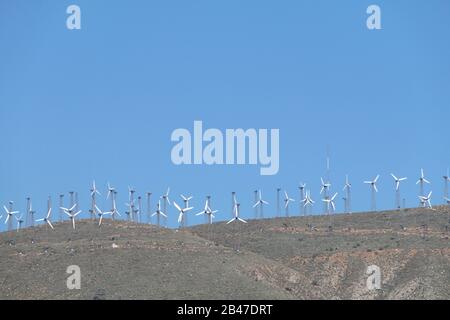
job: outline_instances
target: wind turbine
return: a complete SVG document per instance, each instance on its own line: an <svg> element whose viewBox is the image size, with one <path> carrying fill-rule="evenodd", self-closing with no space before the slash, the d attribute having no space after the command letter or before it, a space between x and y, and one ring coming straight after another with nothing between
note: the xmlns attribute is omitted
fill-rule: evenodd
<svg viewBox="0 0 450 320"><path fill-rule="evenodd" d="M212 222L212 219L215 218L215 214L220 211L216 210L214 211L209 207L209 203L210 202L206 201L204 210L196 215L197 216L199 216L204 215L208 217L208 221L211 226Z"/></svg>
<svg viewBox="0 0 450 320"><path fill-rule="evenodd" d="M135 189L129 186L128 188L129 192L129 203L126 204L129 208L128 214L129 220L134 221L134 217L135 209L134 199Z"/></svg>
<svg viewBox="0 0 450 320"><path fill-rule="evenodd" d="M121 216L120 212L117 210L116 201L116 196L117 192L115 191L113 191L112 202L112 207L111 214L113 222L115 220L115 216L116 214L120 216Z"/></svg>
<svg viewBox="0 0 450 320"><path fill-rule="evenodd" d="M447 205L450 205L450 198L444 197L445 202L446 200Z"/></svg>
<svg viewBox="0 0 450 320"><path fill-rule="evenodd" d="M101 195L99 191L97 190L95 180L93 180L93 182L92 186L90 190L91 194L91 201L92 201L91 205L91 209L90 211L91 215L91 219L95 219L97 214L96 207L96 195Z"/></svg>
<svg viewBox="0 0 450 320"><path fill-rule="evenodd" d="M329 216L332 212L331 209L332 207L333 213L336 210L335 203L334 201L338 194L339 193L335 193L334 196L329 199L322 199L323 202L325 202L327 207L327 212Z"/></svg>
<svg viewBox="0 0 450 320"><path fill-rule="evenodd" d="M420 202L425 204L423 205L428 205L429 208L432 209L431 201L432 191L429 191L431 192L427 195L429 196L419 196L419 199L422 201Z"/></svg>
<svg viewBox="0 0 450 320"><path fill-rule="evenodd" d="M311 197L310 192L310 190L306 190L306 194L304 199L302 201L304 204L305 211L305 215L308 214L308 208L312 208L315 202Z"/></svg>
<svg viewBox="0 0 450 320"><path fill-rule="evenodd" d="M161 205L160 201L158 201L157 208L156 212L152 214L152 217L156 216L157 218L157 224L159 228L160 225L160 217L161 215L167 219L167 215L163 212L161 210Z"/></svg>
<svg viewBox="0 0 450 320"><path fill-rule="evenodd" d="M76 203L75 205L70 208L65 208L63 207L61 208L64 212L69 218L72 222L73 227L74 231L76 228L75 224L75 220L76 216L78 216L82 211L80 210L76 212L75 211L75 210L77 207Z"/></svg>
<svg viewBox="0 0 450 320"><path fill-rule="evenodd" d="M235 238L236 242L235 240L234 248L236 252L239 252L240 250L241 242L240 238L241 230L241 223L247 224L247 221L241 218L240 215L240 205L241 204L237 203L234 209L234 218L227 222L227 225L233 223L234 221L238 225L238 229L237 231L238 235Z"/></svg>
<svg viewBox="0 0 450 320"><path fill-rule="evenodd" d="M125 213L128 217L128 221L133 221L133 214L135 213L135 209L134 200L124 204L128 207L128 211L125 212Z"/></svg>
<svg viewBox="0 0 450 320"><path fill-rule="evenodd" d="M323 194L323 198L326 200L330 198L329 197L328 192L331 186L332 185L328 182L324 182L323 178L321 176L321 189L320 194ZM327 208L324 202L324 212L327 212ZM328 157L327 160L327 167L328 169L328 161Z"/></svg>
<svg viewBox="0 0 450 320"><path fill-rule="evenodd" d="M444 199L448 199L449 198L448 191L448 182L450 181L450 177L449 170L447 167L447 174L443 176L444 182Z"/></svg>
<svg viewBox="0 0 450 320"><path fill-rule="evenodd" d="M27 202L26 213L25 221L26 219L25 224L26 226L30 225L31 227L30 216L31 199L32 198L28 197L26 198Z"/></svg>
<svg viewBox="0 0 450 320"><path fill-rule="evenodd" d="M260 218L264 218L263 207L264 205L268 205L270 204L266 201L262 199L262 194L261 190L259 190L258 197L256 202L253 206L253 208L258 209L259 206L260 214Z"/></svg>
<svg viewBox="0 0 450 320"><path fill-rule="evenodd" d="M254 207L253 205L254 213L254 219L258 219L258 209L256 204ZM254 203L257 203L258 201L258 190L254 190Z"/></svg>
<svg viewBox="0 0 450 320"><path fill-rule="evenodd" d="M184 207L185 209L189 207L189 200L190 202L193 198L193 196L184 196L182 193L180 196L182 199L184 203ZM185 215L184 213L182 223L182 227L186 227L188 225L188 221L186 213Z"/></svg>
<svg viewBox="0 0 450 320"><path fill-rule="evenodd" d="M59 208L64 207L64 194L60 194L59 197ZM61 209L59 209L59 222L62 222L63 220L63 210Z"/></svg>
<svg viewBox="0 0 450 320"><path fill-rule="evenodd" d="M284 193L285 195L284 203L285 202L286 217L289 217L289 204L290 202L294 202L295 200L289 197L289 196L286 190Z"/></svg>
<svg viewBox="0 0 450 320"><path fill-rule="evenodd" d="M246 223L248 222L241 218L240 217L240 205L241 204L237 203L234 210L234 218L230 220L227 224L230 224L234 222L239 222Z"/></svg>
<svg viewBox="0 0 450 320"><path fill-rule="evenodd" d="M18 233L21 227L24 222L23 218L22 220L22 215L18 216L20 217L14 216L17 221L17 231Z"/></svg>
<svg viewBox="0 0 450 320"><path fill-rule="evenodd" d="M306 184L304 183L300 183L299 187L300 193L299 210L299 215L301 216L302 214L305 215L305 207L301 205L304 202L305 198L305 192Z"/></svg>
<svg viewBox="0 0 450 320"><path fill-rule="evenodd" d="M431 182L425 178L424 171L425 170L421 169L421 174L419 179L416 183L416 185L420 184L420 192L419 199L420 197L420 196L424 196L424 183L429 184L431 184ZM423 206L425 206L425 204L423 203L420 204Z"/></svg>
<svg viewBox="0 0 450 320"><path fill-rule="evenodd" d="M114 196L115 188L111 186L109 182L107 184L108 193L107 194L107 198L105 199L109 199L110 196Z"/></svg>
<svg viewBox="0 0 450 320"><path fill-rule="evenodd" d="M150 192L148 192L146 193L147 197L147 223L151 223L151 199L152 193Z"/></svg>
<svg viewBox="0 0 450 320"><path fill-rule="evenodd" d="M369 184L371 187L372 196L371 209L372 211L376 211L376 193L378 193L378 189L376 185L379 179L380 175L377 175L377 176L374 180L370 181L364 181L365 184Z"/></svg>
<svg viewBox="0 0 450 320"><path fill-rule="evenodd" d="M104 212L98 208L98 206L95 207L97 208L95 208L97 212L99 219L99 226L98 224L99 228L102 224L103 218L105 215L109 215L113 213L111 212Z"/></svg>
<svg viewBox="0 0 450 320"><path fill-rule="evenodd" d="M236 194L237 193L233 191L232 194L232 205L231 216L234 217L234 213L235 207L237 203Z"/></svg>
<svg viewBox="0 0 450 320"><path fill-rule="evenodd" d="M276 189L277 193L277 217L281 216L280 215L280 196L281 188L278 188Z"/></svg>
<svg viewBox="0 0 450 320"><path fill-rule="evenodd" d="M401 203L400 186L400 182L407 180L407 177L401 178L397 178L392 172L391 175L393 178L395 182L396 198L396 205L397 209L400 209L401 207Z"/></svg>
<svg viewBox="0 0 450 320"><path fill-rule="evenodd" d="M5 211L6 211L7 216L5 222L5 224L8 224L8 231L11 231L12 229L12 219L13 215L17 214L20 212L18 211L13 211L13 203L11 200L9 203L9 209L5 206L3 206Z"/></svg>
<svg viewBox="0 0 450 320"><path fill-rule="evenodd" d="M173 203L176 208L179 212L178 224L179 223L181 227L182 225L182 224L184 220L186 213L192 210L193 208L194 207L182 208L174 201Z"/></svg>
<svg viewBox="0 0 450 320"><path fill-rule="evenodd" d="M163 209L166 214L167 212L167 203L169 206L171 205L169 196L170 192L170 187L168 187L167 191L161 198L163 201ZM164 220L166 226L167 223L167 218L166 216Z"/></svg>
<svg viewBox="0 0 450 320"><path fill-rule="evenodd" d="M352 186L350 182L349 181L348 175L346 175L346 181L344 186L343 191L346 191L346 196L342 199L345 199L345 211L346 213L350 213L352 212L351 205L351 190Z"/></svg>
<svg viewBox="0 0 450 320"><path fill-rule="evenodd" d="M51 220L51 211L52 213L51 201L49 197L48 204L48 209L46 217L41 219L36 220L36 222L44 222L48 224L51 228L51 229L55 229L54 228L52 224L50 218Z"/></svg>
<svg viewBox="0 0 450 320"><path fill-rule="evenodd" d="M138 198L138 207L136 211L137 222L139 223L141 222L142 208L142 198L140 195Z"/></svg>

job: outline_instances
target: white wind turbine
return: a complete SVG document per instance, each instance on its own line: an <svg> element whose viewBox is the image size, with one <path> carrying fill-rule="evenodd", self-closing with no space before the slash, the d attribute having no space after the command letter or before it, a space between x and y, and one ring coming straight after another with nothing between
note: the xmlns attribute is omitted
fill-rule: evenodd
<svg viewBox="0 0 450 320"><path fill-rule="evenodd" d="M194 207L182 208L174 201L173 203L176 208L179 212L178 224L179 222L180 226L184 220L186 213L192 210L193 208Z"/></svg>
<svg viewBox="0 0 450 320"><path fill-rule="evenodd" d="M237 203L234 210L234 218L227 222L227 224L233 223L234 222L239 222L246 223L248 222L241 218L240 217L240 205L241 204Z"/></svg>
<svg viewBox="0 0 450 320"><path fill-rule="evenodd" d="M338 194L339 193L335 193L334 196L329 199L322 199L322 201L326 203L327 208L327 212L329 215L336 210L335 202L334 201ZM333 211L330 210L332 209Z"/></svg>
<svg viewBox="0 0 450 320"><path fill-rule="evenodd" d="M207 200L205 204L204 210L196 215L197 216L199 216L204 215L208 217L208 220L209 224L212 224L213 218L215 218L215 214L219 212L218 210L213 211L209 206L209 201Z"/></svg>
<svg viewBox="0 0 450 320"><path fill-rule="evenodd" d="M72 222L73 229L75 230L76 228L75 224L75 220L76 216L78 216L82 211L80 210L76 212L73 210L75 210L77 206L76 204L70 208L66 208L62 207L61 208L64 212L69 218Z"/></svg>
<svg viewBox="0 0 450 320"><path fill-rule="evenodd" d="M264 205L268 205L270 204L266 201L262 199L262 193L260 189L259 191L257 201L253 206L253 208L255 208L259 207L260 213L260 218L264 218L263 207Z"/></svg>
<svg viewBox="0 0 450 320"><path fill-rule="evenodd" d="M424 184L431 184L431 182L425 178L424 171L425 170L421 169L421 174L417 182L416 181L416 185L419 185L420 183L420 192L419 199L420 197L420 196L424 196ZM425 206L425 204L423 203L420 204L423 206Z"/></svg>
<svg viewBox="0 0 450 320"><path fill-rule="evenodd" d="M117 208L116 203L116 196L117 192L115 191L113 191L112 202L112 206L111 215L113 222L115 219L116 213L118 216L122 216L121 215Z"/></svg>
<svg viewBox="0 0 450 320"><path fill-rule="evenodd" d="M449 199L448 190L448 182L450 182L450 177L449 170L447 167L447 174L443 176L444 182L444 200L449 201L445 199Z"/></svg>
<svg viewBox="0 0 450 320"><path fill-rule="evenodd" d="M55 229L54 228L51 222L51 216L52 210L50 202L50 199L48 202L48 209L46 217L41 219L36 220L36 222L44 222L48 224L51 228L51 229Z"/></svg>
<svg viewBox="0 0 450 320"><path fill-rule="evenodd" d="M419 196L419 198L424 205L424 206L428 205L429 208L432 209L431 201L432 191L429 191L431 192L427 195L429 196Z"/></svg>
<svg viewBox="0 0 450 320"><path fill-rule="evenodd" d="M7 215L6 217L5 224L8 224L8 231L11 231L12 227L12 223L13 215L17 214L20 212L18 211L13 211L12 206L13 206L13 202L11 200L9 203L9 209L5 206L3 206L4 210L5 210Z"/></svg>
<svg viewBox="0 0 450 320"><path fill-rule="evenodd" d="M286 192L288 191L283 192L285 193L285 197L284 201L285 203L286 217L289 217L289 206L290 202L295 202L295 200L289 197L288 193Z"/></svg>
<svg viewBox="0 0 450 320"><path fill-rule="evenodd" d="M305 192L306 184L304 183L300 183L299 187L300 193L299 210L299 215L301 216L302 214L305 215L305 211L304 213L305 207L301 205L304 202L305 198Z"/></svg>
<svg viewBox="0 0 450 320"><path fill-rule="evenodd" d="M327 182L324 181L322 177L321 178L321 189L320 194L323 194L323 199L329 199L329 197L328 192L331 187L331 183ZM325 206L324 205L324 209L325 213L327 211L327 207ZM327 165L328 167L328 163L327 161Z"/></svg>
<svg viewBox="0 0 450 320"><path fill-rule="evenodd" d="M393 178L395 182L396 200L396 208L399 209L401 208L401 200L400 187L400 183L403 181L407 180L407 177L399 178L397 178L392 172L391 175Z"/></svg>
<svg viewBox="0 0 450 320"><path fill-rule="evenodd" d="M236 222L237 226L238 226L237 235L235 238L235 242L234 247L235 251L239 252L240 250L241 242L240 238L241 228L241 223L247 224L247 221L241 218L240 215L240 204L238 203L236 203L234 210L234 218L227 222L227 225L232 223L235 222Z"/></svg>
<svg viewBox="0 0 450 320"><path fill-rule="evenodd" d="M95 180L93 180L93 182L92 186L90 190L91 194L91 201L92 201L91 205L91 209L90 211L91 215L91 219L95 219L96 215L97 215L96 206L96 195L101 195L99 191L97 190Z"/></svg>
<svg viewBox="0 0 450 320"><path fill-rule="evenodd" d="M99 226L98 224L99 228L102 224L103 218L105 215L112 215L112 212L104 212L97 207L99 206L96 206L95 209L97 210L97 214L99 218Z"/></svg>
<svg viewBox="0 0 450 320"><path fill-rule="evenodd" d="M157 218L157 222L158 228L160 225L160 217L161 215L167 219L167 215L163 212L161 210L161 204L159 200L157 204L157 209L155 213L152 214L152 217L156 216Z"/></svg>
<svg viewBox="0 0 450 320"><path fill-rule="evenodd" d="M345 202L345 211L346 213L350 213L352 212L351 203L351 190L352 186L350 182L349 181L348 175L346 175L346 181L344 186L343 191L346 191L346 196L343 198Z"/></svg>
<svg viewBox="0 0 450 320"><path fill-rule="evenodd" d="M445 202L446 200L447 205L450 205L450 198L446 197L444 197Z"/></svg>
<svg viewBox="0 0 450 320"><path fill-rule="evenodd" d="M313 206L315 202L311 197L310 192L310 190L306 190L306 194L304 199L302 201L304 204L305 211L305 215L307 215L309 210L307 209L310 208L310 210Z"/></svg>
<svg viewBox="0 0 450 320"><path fill-rule="evenodd" d="M364 181L364 183L370 185L371 187L372 198L371 205L371 209L372 211L376 211L376 193L378 193L377 183L379 179L380 175L377 175L377 176L374 180L370 181Z"/></svg>
<svg viewBox="0 0 450 320"><path fill-rule="evenodd" d="M180 196L182 199L184 203L184 207L186 210L189 206L189 200L190 202L193 198L193 196L184 196L182 193ZM186 227L188 225L188 221L186 213L185 215L184 213L183 218L181 223L182 227Z"/></svg>
<svg viewBox="0 0 450 320"><path fill-rule="evenodd" d="M169 196L170 192L170 187L168 187L167 191L161 198L163 201L163 209L166 214L167 212L167 205L169 205L170 206L171 204ZM165 218L165 226L167 223L167 218Z"/></svg>
<svg viewBox="0 0 450 320"><path fill-rule="evenodd" d="M21 227L24 222L23 218L22 220L22 215L18 216L20 217L15 216L15 218L17 221L17 231L18 233Z"/></svg>

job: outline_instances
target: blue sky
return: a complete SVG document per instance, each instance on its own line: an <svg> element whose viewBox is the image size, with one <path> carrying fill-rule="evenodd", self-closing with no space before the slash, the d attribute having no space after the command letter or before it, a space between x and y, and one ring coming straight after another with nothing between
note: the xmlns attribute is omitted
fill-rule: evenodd
<svg viewBox="0 0 450 320"><path fill-rule="evenodd" d="M80 192L80 203L85 215L89 207L89 187L94 178L104 195L107 180L117 187L121 212L127 199L127 185L133 185L141 194L149 190L160 196L171 185L173 198L179 201L179 193L194 194L193 205L200 211L206 195L211 193L220 221L230 217L230 191L237 191L244 217L252 217L253 190L262 189L271 209L264 209L268 216L275 211L275 188L279 186L298 199L298 182L307 182L314 200L319 200L320 179L325 173L326 148L330 145L332 190L342 194L345 173L349 173L353 186L353 209L361 212L370 208L370 190L361 182L381 174L378 198L378 208L392 208L395 200L391 172L409 178L402 191L408 206L416 206L418 189L415 183L423 166L435 193L434 203L442 203L443 175L450 164L449 122L450 118L450 25L448 1L228 1L49 1L2 1L0 5L0 119L2 155L0 162L0 203L15 201L17 210L25 211L25 196L31 196L39 218L44 214L47 196L52 195L56 204L58 194L74 190ZM275 176L259 176L259 166L174 166L170 160L172 130L179 128L192 129L194 120L202 120L206 128L275 128L280 129L280 172ZM366 28L366 8L371 4L380 5L382 14L382 30L371 31ZM66 29L66 8L71 4L79 4L82 14L82 30ZM170 208L170 226L176 226L175 210ZM190 217L190 223L202 223L203 219ZM313 211L320 213L323 207L319 203ZM105 208L108 202L103 199L98 203ZM343 203L338 201L338 211L343 211Z"/></svg>

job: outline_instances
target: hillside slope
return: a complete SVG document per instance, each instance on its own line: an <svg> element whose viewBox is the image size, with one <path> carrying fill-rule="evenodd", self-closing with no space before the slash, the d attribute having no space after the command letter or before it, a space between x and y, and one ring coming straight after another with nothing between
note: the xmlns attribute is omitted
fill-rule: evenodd
<svg viewBox="0 0 450 320"><path fill-rule="evenodd" d="M280 263L308 277L306 281L291 281L290 290L297 298L308 299L450 299L450 211L449 207L441 207L434 211L423 209L345 215L313 217L285 218L251 221L238 232L238 228L223 224L216 224L210 230L208 226L199 226L194 228L194 232L203 237L212 237L221 245L233 247L240 240L242 250L253 252ZM382 290L371 292L367 290L367 268L372 265L380 267L382 275ZM264 265L259 269L264 273Z"/></svg>
<svg viewBox="0 0 450 320"><path fill-rule="evenodd" d="M304 217L255 220L243 226L219 224L198 226L180 231L157 228L153 226L107 220L100 229L90 220L79 221L75 232L68 222L56 224L54 232L43 226L12 232L0 233L0 299L308 299L450 299L450 209L442 206L436 211L417 209L402 211L340 215L333 217ZM382 290L371 292L366 287L366 270L369 265L378 265L382 273ZM68 290L66 286L66 267L77 264L81 269L82 290ZM237 253L232 248L239 244L242 249Z"/></svg>

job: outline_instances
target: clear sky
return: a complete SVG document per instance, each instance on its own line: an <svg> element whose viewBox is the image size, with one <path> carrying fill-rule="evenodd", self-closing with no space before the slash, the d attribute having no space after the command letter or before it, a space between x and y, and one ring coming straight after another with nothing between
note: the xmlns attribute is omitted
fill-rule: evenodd
<svg viewBox="0 0 450 320"><path fill-rule="evenodd" d="M370 208L370 189L361 182L380 174L378 208L393 208L395 199L391 173L409 177L402 190L408 206L416 206L419 188L415 184L423 166L434 193L434 203L442 203L443 175L450 164L450 17L450 2L446 0L418 1L349 0L345 1L186 0L156 1L55 0L15 1L0 0L0 199L2 205L13 199L17 210L25 211L27 196L31 196L39 218L43 216L48 195L52 195L55 205L59 194L74 190L80 192L80 202L85 218L89 207L89 187L94 178L104 197L107 180L117 188L120 211L124 212L128 185L134 186L140 194L149 190L160 196L170 185L173 198L180 202L179 193L192 194L196 213L203 207L205 195L212 194L214 208L221 210L217 219L224 220L231 216L231 191L237 191L244 217L252 217L253 190L260 189L271 206L265 210L267 215L274 215L275 187L286 189L298 201L298 182L306 182L314 200L319 203L320 179L325 173L326 145L330 145L332 189L343 195L342 188L347 172L353 184L353 209L361 212ZM280 129L280 172L274 176L261 176L257 166L175 166L170 159L172 130L179 128L192 129L194 120L202 120L206 128L275 128ZM366 9L371 3L381 6L382 30L368 30ZM81 7L81 30L67 30L66 9L72 3ZM173 206L170 210L170 227L177 224ZM202 223L203 219L190 217L190 223ZM322 204L316 204L315 213L322 213ZM108 208L103 196L98 205ZM343 211L343 202L338 200L338 211ZM290 213L299 212L293 206Z"/></svg>

